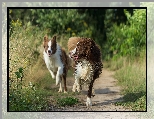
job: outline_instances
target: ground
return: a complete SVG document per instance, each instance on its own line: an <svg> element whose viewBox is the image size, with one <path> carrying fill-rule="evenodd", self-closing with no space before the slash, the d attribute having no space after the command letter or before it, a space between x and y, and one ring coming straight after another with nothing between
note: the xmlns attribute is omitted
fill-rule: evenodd
<svg viewBox="0 0 154 119"><path fill-rule="evenodd" d="M93 106L91 108L87 108L85 104L86 98L87 89L86 86L84 86L82 91L77 97L81 103L77 105L69 107L57 108L52 107L51 110L52 111L131 111L131 109L128 109L122 106L118 106L114 105L115 102L122 101L123 97L121 94L121 86L120 88L117 84L117 81L113 76L115 72L107 70L108 69L103 69L102 73L98 79L94 82L95 95L92 99ZM71 91L73 83L74 83L74 79L73 77L69 77L70 78L67 78L67 86L69 91Z"/></svg>

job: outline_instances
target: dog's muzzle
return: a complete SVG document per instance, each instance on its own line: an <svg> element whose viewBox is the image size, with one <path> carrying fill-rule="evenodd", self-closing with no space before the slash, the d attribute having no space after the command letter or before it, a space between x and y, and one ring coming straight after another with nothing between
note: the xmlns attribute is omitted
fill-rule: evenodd
<svg viewBox="0 0 154 119"><path fill-rule="evenodd" d="M50 57L52 54L50 50L48 50L48 56Z"/></svg>

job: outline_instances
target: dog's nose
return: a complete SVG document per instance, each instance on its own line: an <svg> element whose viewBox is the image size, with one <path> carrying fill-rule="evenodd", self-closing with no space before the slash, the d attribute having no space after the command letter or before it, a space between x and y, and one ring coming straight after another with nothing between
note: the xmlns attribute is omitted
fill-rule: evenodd
<svg viewBox="0 0 154 119"><path fill-rule="evenodd" d="M48 49L48 53L51 53L50 49L49 51Z"/></svg>

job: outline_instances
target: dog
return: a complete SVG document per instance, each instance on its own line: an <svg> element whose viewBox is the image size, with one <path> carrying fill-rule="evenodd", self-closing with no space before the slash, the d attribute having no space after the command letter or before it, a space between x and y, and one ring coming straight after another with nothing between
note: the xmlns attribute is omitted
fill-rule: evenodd
<svg viewBox="0 0 154 119"><path fill-rule="evenodd" d="M66 79L67 73L69 66L69 57L66 53L64 49L61 48L59 44L58 44L56 40L56 36L53 36L52 39L48 39L48 35L44 36L44 40L43 45L44 48L43 55L46 66L50 73L53 79L56 79L56 85L60 85L59 91L57 92L62 92L62 81L63 79L64 89L64 93L67 93Z"/></svg>
<svg viewBox="0 0 154 119"><path fill-rule="evenodd" d="M75 63L74 69L75 67L75 74L74 72L75 78L75 83L74 83L72 91L74 92L77 90L79 93L82 88L82 86L84 83L88 85L88 89L86 105L88 106L92 106L92 103L91 96L94 96L92 95L93 85L94 81L97 79L102 72L103 65L101 59L101 52L99 46L95 43L93 39L89 38L77 37L70 37L68 41L68 46L69 56Z"/></svg>

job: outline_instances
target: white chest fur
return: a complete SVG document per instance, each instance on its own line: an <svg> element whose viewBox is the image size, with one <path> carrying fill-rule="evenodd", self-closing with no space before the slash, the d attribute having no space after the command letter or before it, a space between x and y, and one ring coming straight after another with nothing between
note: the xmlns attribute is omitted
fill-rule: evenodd
<svg viewBox="0 0 154 119"><path fill-rule="evenodd" d="M79 60L79 64L78 62L75 68L75 77L76 79L80 79L81 81L81 83L90 83L93 78L93 70L92 66L89 61L85 60L81 60L80 62Z"/></svg>
<svg viewBox="0 0 154 119"><path fill-rule="evenodd" d="M44 60L48 69L54 71L56 71L58 67L62 67L63 69L63 65L61 57L60 58L62 51L61 53L61 48L60 50L59 46L57 46L57 50L55 54L54 54L49 57L47 53L45 51L43 52L44 58Z"/></svg>

